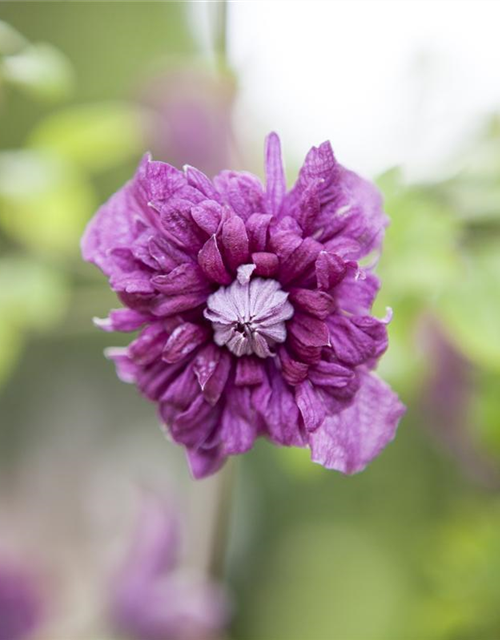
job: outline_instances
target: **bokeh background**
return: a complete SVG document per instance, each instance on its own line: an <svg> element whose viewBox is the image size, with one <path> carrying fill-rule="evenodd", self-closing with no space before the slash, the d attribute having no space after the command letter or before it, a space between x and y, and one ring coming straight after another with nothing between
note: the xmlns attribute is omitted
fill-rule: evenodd
<svg viewBox="0 0 500 640"><path fill-rule="evenodd" d="M222 638L240 640L494 640L500 638L500 166L499 5L493 2L336 1L332 2L185 3L169 2L0 2L0 638L52 640L154 640ZM278 449L262 441L232 468L233 494L219 477L196 483L190 480L181 451L161 436L153 406L116 378L112 364L101 355L105 346L125 344L123 336L100 333L91 323L117 304L102 275L79 257L79 237L96 208L129 178L144 149L175 165L192 164L212 175L224 167L262 172L263 137L271 129L281 133L290 184L308 147L330 138L340 162L378 181L391 221L378 271L383 283L376 310L394 309L389 348L379 369L409 407L394 443L362 474L347 478L309 463L307 452ZM152 631L136 621L148 616L152 600L169 620ZM115 613L123 604L123 585L131 584L133 607L128 616ZM181 587L171 580L172 566L186 578ZM227 516L231 530L225 542L221 524ZM149 562L155 575L136 577ZM170 530L181 522L177 541ZM212 580L200 592L199 580Z"/></svg>

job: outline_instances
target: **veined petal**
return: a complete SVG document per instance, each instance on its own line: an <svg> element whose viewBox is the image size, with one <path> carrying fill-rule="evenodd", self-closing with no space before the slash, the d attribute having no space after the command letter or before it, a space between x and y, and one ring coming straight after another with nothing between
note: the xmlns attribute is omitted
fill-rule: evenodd
<svg viewBox="0 0 500 640"><path fill-rule="evenodd" d="M320 398L315 391L313 386L309 381L305 381L296 386L295 391L295 399L303 420L305 427L308 432L314 431L320 427L326 415L325 407Z"/></svg>
<svg viewBox="0 0 500 640"><path fill-rule="evenodd" d="M286 192L286 179L282 160L280 139L277 134L273 132L267 136L265 146L266 187L266 211L274 216L278 215L282 201Z"/></svg>
<svg viewBox="0 0 500 640"><path fill-rule="evenodd" d="M370 461L378 455L381 451L394 437L399 420L405 412L405 408L388 385L373 374L364 373L360 388L351 404L339 413L326 417L322 425L308 436L312 454L312 460L328 468L351 474L363 470Z"/></svg>
<svg viewBox="0 0 500 640"><path fill-rule="evenodd" d="M245 224L241 218L237 216L232 216L226 219L222 226L220 238L222 247L226 261L230 269L234 271L241 265L247 263L249 259L249 243L247 234Z"/></svg>
<svg viewBox="0 0 500 640"><path fill-rule="evenodd" d="M221 284L229 285L233 279L225 267L218 244L216 235L212 235L203 246L198 255L198 261L201 268L209 280Z"/></svg>

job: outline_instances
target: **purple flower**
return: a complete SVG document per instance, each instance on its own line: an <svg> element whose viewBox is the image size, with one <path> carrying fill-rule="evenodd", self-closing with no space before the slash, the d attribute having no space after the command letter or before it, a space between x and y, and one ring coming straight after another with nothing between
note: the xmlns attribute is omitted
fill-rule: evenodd
<svg viewBox="0 0 500 640"><path fill-rule="evenodd" d="M228 603L223 589L202 576L180 570L178 566L180 543L179 521L175 513L158 500L150 499L144 505L134 540L125 562L116 578L112 594L111 616L113 625L118 631L135 640L205 640L218 637L228 621Z"/></svg>
<svg viewBox="0 0 500 640"><path fill-rule="evenodd" d="M22 640L31 636L41 622L41 597L33 576L23 568L9 561L2 561L0 565L0 640Z"/></svg>
<svg viewBox="0 0 500 640"><path fill-rule="evenodd" d="M229 74L221 74L202 67L185 64L163 72L148 81L141 94L141 100L146 108L142 112L145 134L149 147L155 156L175 164L189 162L205 172L214 173L227 166L234 144L233 134L231 126L231 117L235 95L235 82Z"/></svg>
<svg viewBox="0 0 500 640"><path fill-rule="evenodd" d="M266 144L266 186L250 173L224 171L211 180L190 165L182 171L144 156L135 176L100 209L87 228L82 243L83 257L101 267L126 308L112 311L108 319L96 321L106 331L141 331L128 348L108 350L122 380L135 383L146 397L157 403L168 435L186 448L192 474L199 479L219 469L227 456L247 452L261 434L278 445L309 447L315 462L348 474L362 470L393 437L404 408L395 393L371 371L387 347L386 319L380 321L369 314L380 283L370 268L359 267L358 260L379 250L387 222L377 188L336 162L329 142L310 149L294 187L287 192L278 135L269 134Z"/></svg>

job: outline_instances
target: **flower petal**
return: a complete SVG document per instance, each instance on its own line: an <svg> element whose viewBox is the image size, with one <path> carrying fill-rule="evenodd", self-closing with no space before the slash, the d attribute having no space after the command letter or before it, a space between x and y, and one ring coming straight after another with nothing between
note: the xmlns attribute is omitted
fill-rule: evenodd
<svg viewBox="0 0 500 640"><path fill-rule="evenodd" d="M222 219L222 208L220 204L214 200L207 200L191 208L191 216L198 226L209 235L212 235L216 233Z"/></svg>
<svg viewBox="0 0 500 640"><path fill-rule="evenodd" d="M192 476L196 479L202 479L215 473L222 467L226 459L226 457L220 452L220 447L206 448L201 447L196 449L187 449L186 451L188 462Z"/></svg>
<svg viewBox="0 0 500 640"><path fill-rule="evenodd" d="M269 214L253 213L246 222L246 228L249 240L251 250L255 252L265 251L267 245L268 229L272 219L272 215Z"/></svg>
<svg viewBox="0 0 500 640"><path fill-rule="evenodd" d="M203 194L208 199L218 201L220 200L220 195L215 188L211 180L201 171L187 164L184 168L187 181L189 185L195 188Z"/></svg>
<svg viewBox="0 0 500 640"><path fill-rule="evenodd" d="M93 321L96 326L107 332L111 332L115 331L126 332L135 331L145 324L149 320L151 320L151 316L137 311L125 308L112 310L109 314L109 317L105 319L94 318Z"/></svg>
<svg viewBox="0 0 500 640"><path fill-rule="evenodd" d="M264 422L268 436L276 444L288 446L304 446L304 439L299 422L299 411L292 392L282 379L274 364L270 363L264 382L254 391L254 406Z"/></svg>
<svg viewBox="0 0 500 640"><path fill-rule="evenodd" d="M182 249L186 249L192 253L198 251L201 247L203 243L203 236L202 232L191 216L191 211L193 203L182 199L172 198L160 206L159 209L163 231L169 240L174 243Z"/></svg>
<svg viewBox="0 0 500 640"><path fill-rule="evenodd" d="M286 179L282 160L280 139L276 133L272 132L267 136L265 146L266 187L266 211L274 216L278 215L282 202L286 192Z"/></svg>
<svg viewBox="0 0 500 640"><path fill-rule="evenodd" d="M364 363L381 355L387 347L387 331L384 323L370 316L356 316L349 318L337 315L328 319L328 325L332 348L335 354L339 360L352 366Z"/></svg>
<svg viewBox="0 0 500 640"><path fill-rule="evenodd" d="M241 454L251 449L257 436L257 426L255 418L255 411L252 402L252 395L250 387L238 387L234 386L229 391L224 409L222 415L220 431L220 439L223 455L230 455Z"/></svg>
<svg viewBox="0 0 500 640"><path fill-rule="evenodd" d="M334 469L349 474L361 471L394 437L399 420L405 411L405 407L388 385L373 374L364 373L361 386L351 405L339 413L326 417L321 427L309 435L309 442L312 454L312 460L330 469Z"/></svg>
<svg viewBox="0 0 500 640"><path fill-rule="evenodd" d="M233 215L224 221L222 227L220 236L222 249L224 253L225 261L231 270L235 271L239 266L248 262L249 258L249 243L247 234L245 224L241 218Z"/></svg>
<svg viewBox="0 0 500 640"><path fill-rule="evenodd" d="M329 291L335 286L339 284L347 273L347 264L340 257L335 254L329 253L325 251L321 251L318 256L315 264L317 284L318 288L325 291Z"/></svg>
<svg viewBox="0 0 500 640"><path fill-rule="evenodd" d="M171 296L189 292L191 293L205 291L208 295L209 289L209 284L201 268L196 263L184 263L175 268L167 274L159 274L152 277L151 282L159 292Z"/></svg>
<svg viewBox="0 0 500 640"><path fill-rule="evenodd" d="M263 382L265 371L263 361L251 356L244 356L237 359L236 365L235 384L237 386L252 386L261 384Z"/></svg>
<svg viewBox="0 0 500 640"><path fill-rule="evenodd" d="M332 297L325 292L298 288L290 289L289 299L295 307L299 307L303 311L323 320L333 311L335 303Z"/></svg>
<svg viewBox="0 0 500 640"><path fill-rule="evenodd" d="M325 407L316 393L312 385L308 380L295 387L295 399L303 420L305 427L308 432L314 431L320 427L326 415Z"/></svg>
<svg viewBox="0 0 500 640"><path fill-rule="evenodd" d="M264 194L261 182L257 177L247 172L223 171L214 178L214 183L218 191L222 196L224 201L232 207L236 214L246 221L253 213L264 212Z"/></svg>
<svg viewBox="0 0 500 640"><path fill-rule="evenodd" d="M165 362L173 364L184 359L207 340L209 336L209 331L207 327L187 322L185 322L174 329L167 341L163 349L162 358Z"/></svg>
<svg viewBox="0 0 500 640"><path fill-rule="evenodd" d="M278 352L281 366L281 371L284 379L289 385L294 386L301 383L307 378L309 367L309 365L302 362L297 361L290 356L285 346L281 346Z"/></svg>
<svg viewBox="0 0 500 640"><path fill-rule="evenodd" d="M196 357L194 363L194 370L203 395L207 402L213 406L218 402L225 388L231 370L232 362L229 352L225 349L220 349L215 345L210 343L199 352Z"/></svg>
<svg viewBox="0 0 500 640"><path fill-rule="evenodd" d="M231 283L233 279L225 267L215 233L206 242L203 246L198 255L198 262L204 273L210 280L219 284L223 284L227 285Z"/></svg>
<svg viewBox="0 0 500 640"><path fill-rule="evenodd" d="M266 252L254 252L251 257L252 261L255 265L255 276L271 277L276 275L279 269L279 259L274 253Z"/></svg>

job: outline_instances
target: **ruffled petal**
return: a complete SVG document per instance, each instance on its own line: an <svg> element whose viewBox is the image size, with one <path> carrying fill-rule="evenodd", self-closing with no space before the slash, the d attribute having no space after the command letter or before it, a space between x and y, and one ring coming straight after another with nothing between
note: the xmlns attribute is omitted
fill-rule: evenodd
<svg viewBox="0 0 500 640"><path fill-rule="evenodd" d="M225 349L218 348L215 344L212 343L201 349L197 355L194 362L194 371L197 377L203 396L209 404L214 405L219 401L225 389L226 385L232 366L232 361L229 352Z"/></svg>
<svg viewBox="0 0 500 640"><path fill-rule="evenodd" d="M257 424L255 420L255 411L252 401L252 393L250 387L240 387L232 386L228 392L225 406L222 415L220 431L220 439L223 455L230 455L240 454L245 452L252 448L257 435Z"/></svg>
<svg viewBox="0 0 500 640"><path fill-rule="evenodd" d="M304 446L304 438L300 428L299 411L292 392L283 380L272 362L268 368L267 376L264 381L254 392L254 406L264 422L267 434L271 440L277 444L287 446Z"/></svg>
<svg viewBox="0 0 500 640"><path fill-rule="evenodd" d="M265 212L264 197L264 192L260 180L255 176L247 172L223 171L214 178L214 184L224 200L243 220L247 220L253 213Z"/></svg>
<svg viewBox="0 0 500 640"><path fill-rule="evenodd" d="M138 329L153 318L147 314L125 308L112 310L107 318L105 319L94 318L93 321L96 326L107 332L119 331L122 332L130 332Z"/></svg>
<svg viewBox="0 0 500 640"><path fill-rule="evenodd" d="M223 214L221 205L214 200L207 200L191 208L191 215L196 224L208 235L212 235L216 233L221 222Z"/></svg>
<svg viewBox="0 0 500 640"><path fill-rule="evenodd" d="M298 385L295 389L295 399L303 420L305 427L308 432L314 431L320 427L325 417L326 413L324 404L316 392L313 386L308 380Z"/></svg>
<svg viewBox="0 0 500 640"><path fill-rule="evenodd" d="M207 327L201 325L185 322L174 329L167 341L162 352L162 359L166 362L171 364L185 359L194 351L207 341L210 333Z"/></svg>
<svg viewBox="0 0 500 640"><path fill-rule="evenodd" d="M340 413L326 417L321 427L308 435L312 460L330 469L335 469L344 473L350 474L362 471L370 461L378 455L381 451L394 437L398 423L405 411L405 407L388 385L373 374L363 373L361 386L352 403Z"/></svg>
<svg viewBox="0 0 500 640"><path fill-rule="evenodd" d="M189 293L205 291L208 295L209 285L205 275L200 267L194 263L184 263L175 268L167 274L157 274L151 278L151 282L158 292L171 296L191 292Z"/></svg>
<svg viewBox="0 0 500 640"><path fill-rule="evenodd" d="M386 350L388 342L386 324L370 316L354 316L350 318L337 315L328 319L328 326L332 348L337 358L342 362L352 366L360 365L380 356Z"/></svg>

